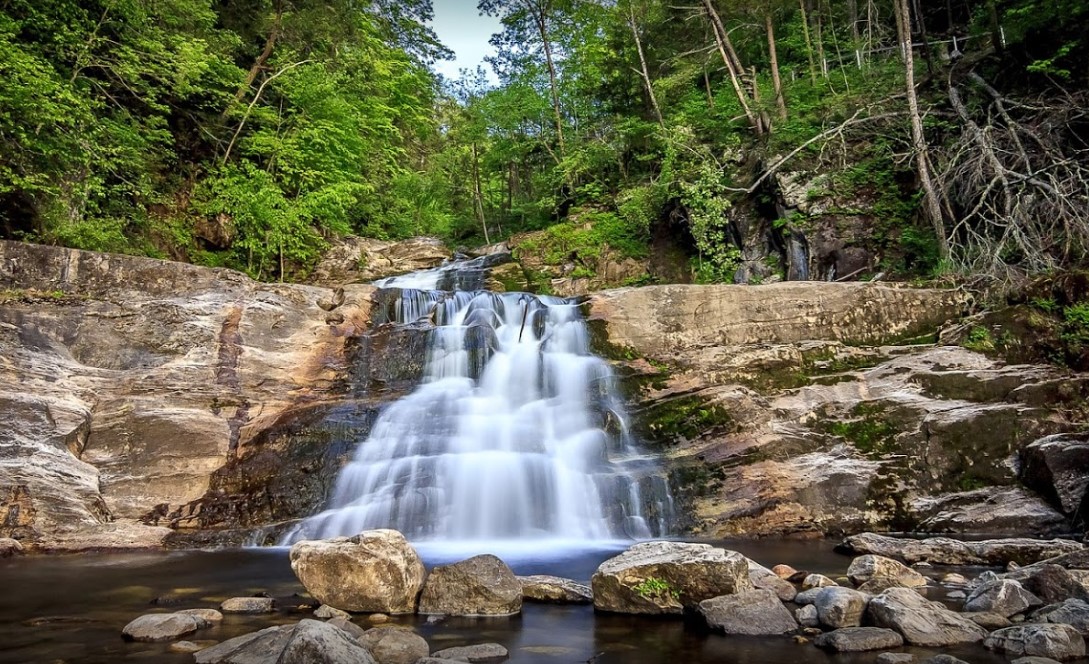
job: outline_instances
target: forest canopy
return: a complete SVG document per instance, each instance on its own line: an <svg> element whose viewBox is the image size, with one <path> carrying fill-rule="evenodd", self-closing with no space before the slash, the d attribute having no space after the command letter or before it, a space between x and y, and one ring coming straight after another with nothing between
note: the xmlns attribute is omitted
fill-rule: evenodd
<svg viewBox="0 0 1089 664"><path fill-rule="evenodd" d="M449 81L434 73L434 63L452 56L431 28L431 0L2 0L0 12L0 237L230 266L264 279L303 279L329 242L347 234L394 239L427 233L466 247L544 228L556 254L592 254L604 247L627 256L643 257L663 234L688 251L698 280L751 281L773 274L793 278L845 278L844 268L798 274L790 255L797 244L808 252L833 215L862 221L869 260L860 274L891 271L919 277L956 270L1005 277L1083 263L1089 250L1088 2L1084 0L687 0L480 0L478 11L501 19L491 77L475 70ZM831 201L821 205L790 204L788 173L823 176L804 196Z"/></svg>

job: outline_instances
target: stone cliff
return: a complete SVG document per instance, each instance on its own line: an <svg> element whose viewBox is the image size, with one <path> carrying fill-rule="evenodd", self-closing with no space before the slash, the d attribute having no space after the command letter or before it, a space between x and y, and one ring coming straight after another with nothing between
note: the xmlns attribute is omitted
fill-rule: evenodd
<svg viewBox="0 0 1089 664"><path fill-rule="evenodd" d="M228 270L0 241L0 533L45 550L269 541L285 525L322 506L337 470L384 404L412 387L420 374L428 326L379 324L387 300L369 285L347 284L360 260L349 255L343 275L330 268L319 275L326 286L262 284ZM1045 367L1005 366L963 348L932 345L940 325L963 316L967 300L957 292L878 285L792 282L765 286L661 286L600 292L585 303L600 348L613 358L625 379L640 435L662 456L688 515L685 528L703 535L818 533L913 527L952 531L1052 532L1068 530L1087 487L1053 460L1083 457L1084 442L1062 436L1076 429L1086 384L1080 376ZM446 257L427 241L366 257L367 270L431 267ZM1025 473L1020 459L1035 450Z"/></svg>

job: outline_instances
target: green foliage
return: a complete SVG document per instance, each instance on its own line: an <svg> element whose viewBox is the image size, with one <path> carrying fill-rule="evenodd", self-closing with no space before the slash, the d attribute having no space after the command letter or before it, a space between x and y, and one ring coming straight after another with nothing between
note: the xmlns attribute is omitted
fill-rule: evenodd
<svg viewBox="0 0 1089 664"><path fill-rule="evenodd" d="M982 326L975 326L969 332L962 344L966 348L979 352L993 351L995 348L995 342L989 329Z"/></svg>
<svg viewBox="0 0 1089 664"><path fill-rule="evenodd" d="M632 588L639 596L649 600L663 601L678 600L680 596L679 590L675 588L667 581L654 577L648 577Z"/></svg>

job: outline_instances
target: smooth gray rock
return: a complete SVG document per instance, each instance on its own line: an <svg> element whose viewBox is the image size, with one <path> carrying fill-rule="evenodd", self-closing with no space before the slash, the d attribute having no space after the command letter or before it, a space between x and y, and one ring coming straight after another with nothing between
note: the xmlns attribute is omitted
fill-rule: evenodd
<svg viewBox="0 0 1089 664"><path fill-rule="evenodd" d="M344 631L328 623L309 619L296 624L274 627L238 637L195 653L194 657L196 664L263 664L273 662L277 664L377 664L366 648L356 642Z"/></svg>
<svg viewBox="0 0 1089 664"><path fill-rule="evenodd" d="M1025 573L1019 570L1016 575L1024 588L1038 597L1045 604L1062 602L1068 599L1077 599L1089 601L1089 592L1069 571L1058 565L1050 564L1044 564Z"/></svg>
<svg viewBox="0 0 1089 664"><path fill-rule="evenodd" d="M818 574L808 574L802 581L802 587L803 591L810 590L816 588L820 588L839 585L836 581L824 575Z"/></svg>
<svg viewBox="0 0 1089 664"><path fill-rule="evenodd" d="M327 620L329 624L344 631L353 639L357 639L363 635L367 630L351 621L350 618L338 617Z"/></svg>
<svg viewBox="0 0 1089 664"><path fill-rule="evenodd" d="M1009 627L1013 624L1008 618L999 614L991 612L974 612L964 614L978 625L988 630L1000 629L1005 627Z"/></svg>
<svg viewBox="0 0 1089 664"><path fill-rule="evenodd" d="M314 611L314 616L319 619L328 620L334 618L344 618L350 620L351 618L351 614L345 611L323 604Z"/></svg>
<svg viewBox="0 0 1089 664"><path fill-rule="evenodd" d="M591 580L595 608L604 611L635 614L681 614L686 607L693 607L705 599L751 590L747 559L738 553L709 545L678 542L655 541L636 544L623 553L602 563Z"/></svg>
<svg viewBox="0 0 1089 664"><path fill-rule="evenodd" d="M863 533L846 538L840 546L842 550L860 554L868 553L901 559L909 563L925 561L935 564L1004 566L1011 561L1023 565L1070 553L1081 552L1085 546L1075 541L1062 539L1044 540L1013 538L970 542L941 537L918 540L891 537L872 533Z"/></svg>
<svg viewBox="0 0 1089 664"><path fill-rule="evenodd" d="M970 663L948 654L940 654L929 658L923 661L922 664L970 664Z"/></svg>
<svg viewBox="0 0 1089 664"><path fill-rule="evenodd" d="M793 601L798 592L794 585L771 570L750 559L747 559L750 581L755 588L774 591L779 599L785 602Z"/></svg>
<svg viewBox="0 0 1089 664"><path fill-rule="evenodd" d="M986 635L986 631L964 616L953 612L938 603L929 601L919 595L916 591L904 588L892 588L871 600L867 608L867 616L874 625L893 629L900 633L908 644L924 646L942 646L981 641Z"/></svg>
<svg viewBox="0 0 1089 664"><path fill-rule="evenodd" d="M1005 578L981 584L975 588L969 593L964 605L965 612L991 612L1007 617L1023 612L1033 606L1038 606L1042 604L1040 599L1026 590L1016 581Z"/></svg>
<svg viewBox="0 0 1089 664"><path fill-rule="evenodd" d="M428 643L424 638L409 630L397 627L377 627L367 631L356 640L369 651L379 664L414 664L421 658L429 656L430 650Z"/></svg>
<svg viewBox="0 0 1089 664"><path fill-rule="evenodd" d="M758 589L717 597L700 602L699 609L709 627L726 634L745 635L766 635L788 633L798 629L798 623L773 591Z"/></svg>
<svg viewBox="0 0 1089 664"><path fill-rule="evenodd" d="M911 664L915 659L914 655L907 653L882 653L875 659L876 664Z"/></svg>
<svg viewBox="0 0 1089 664"><path fill-rule="evenodd" d="M896 586L912 588L925 586L927 582L925 577L918 572L893 559L877 555L868 554L853 559L847 571L847 575L853 585L860 586L871 581L877 581L887 585L885 589Z"/></svg>
<svg viewBox="0 0 1089 664"><path fill-rule="evenodd" d="M1076 628L1063 624L1026 624L1005 628L994 632L984 640L984 646L990 649L1004 652L1008 655L1026 655L1048 657L1056 660L1063 661L1084 657L1086 653L1085 640Z"/></svg>
<svg viewBox="0 0 1089 664"><path fill-rule="evenodd" d="M1050 605L1039 610L1033 615L1034 619L1038 621L1042 620L1051 623L1069 625L1077 630L1084 636L1089 637L1089 602L1077 599L1071 599L1058 604Z"/></svg>
<svg viewBox="0 0 1089 664"><path fill-rule="evenodd" d="M810 604L795 610L794 614L797 621L804 627L816 627L820 624L819 622L817 609L814 605Z"/></svg>
<svg viewBox="0 0 1089 664"><path fill-rule="evenodd" d="M431 657L470 663L501 661L508 657L508 651L504 646L494 643L487 643L475 645L448 648L432 653Z"/></svg>
<svg viewBox="0 0 1089 664"><path fill-rule="evenodd" d="M590 587L566 578L546 575L517 576L522 585L523 600L546 603L565 604L588 604L594 602Z"/></svg>
<svg viewBox="0 0 1089 664"><path fill-rule="evenodd" d="M825 588L822 587L815 588L811 588L797 593L793 601L795 603L804 606L813 604L817 595Z"/></svg>
<svg viewBox="0 0 1089 664"><path fill-rule="evenodd" d="M817 610L819 624L835 629L860 626L869 598L861 592L843 587L827 587L822 589L815 595L813 604Z"/></svg>
<svg viewBox="0 0 1089 664"><path fill-rule="evenodd" d="M211 622L201 617L189 614L171 613L167 614L146 614L135 619L126 625L122 631L123 637L129 640L147 642L158 642L172 640L210 626Z"/></svg>
<svg viewBox="0 0 1089 664"><path fill-rule="evenodd" d="M237 597L228 599L221 604L220 611L225 614L261 614L274 612L275 601L271 598L263 597Z"/></svg>
<svg viewBox="0 0 1089 664"><path fill-rule="evenodd" d="M1012 664L1058 664L1057 660L1045 657L1033 656L1027 656L1012 660Z"/></svg>
<svg viewBox="0 0 1089 664"><path fill-rule="evenodd" d="M218 623L223 621L223 614L219 611L209 608L183 609L175 612L177 614L193 615L203 619L211 623Z"/></svg>
<svg viewBox="0 0 1089 664"><path fill-rule="evenodd" d="M427 577L419 601L419 613L427 615L494 616L512 615L521 612L523 585L503 561L493 555L480 555L453 564L436 566Z"/></svg>
<svg viewBox="0 0 1089 664"><path fill-rule="evenodd" d="M838 652L856 652L889 649L902 646L904 642L900 634L890 629L874 627L845 627L823 634L815 639L814 644L819 647L828 649Z"/></svg>

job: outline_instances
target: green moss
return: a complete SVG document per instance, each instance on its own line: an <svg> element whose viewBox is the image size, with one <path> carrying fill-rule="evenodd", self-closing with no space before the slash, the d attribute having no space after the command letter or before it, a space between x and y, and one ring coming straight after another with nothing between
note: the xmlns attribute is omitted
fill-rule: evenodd
<svg viewBox="0 0 1089 664"><path fill-rule="evenodd" d="M976 326L971 329L966 337L961 343L962 346L971 350L979 352L986 352L995 350L995 342L991 334L990 330L982 326Z"/></svg>
<svg viewBox="0 0 1089 664"><path fill-rule="evenodd" d="M852 419L823 421L818 428L831 435L841 438L862 453L872 458L879 458L898 450L895 439L901 432L888 416L887 407L879 403L861 403L854 407L850 413Z"/></svg>
<svg viewBox="0 0 1089 664"><path fill-rule="evenodd" d="M85 301L86 297L82 295L66 293L62 290L56 289L48 291L33 289L6 289L0 291L0 304L27 303L75 304Z"/></svg>
<svg viewBox="0 0 1089 664"><path fill-rule="evenodd" d="M735 425L733 419L724 407L718 404L711 404L697 396L691 396L660 401L655 403L639 416L639 428L648 441L669 445L693 439L712 431L730 429Z"/></svg>

